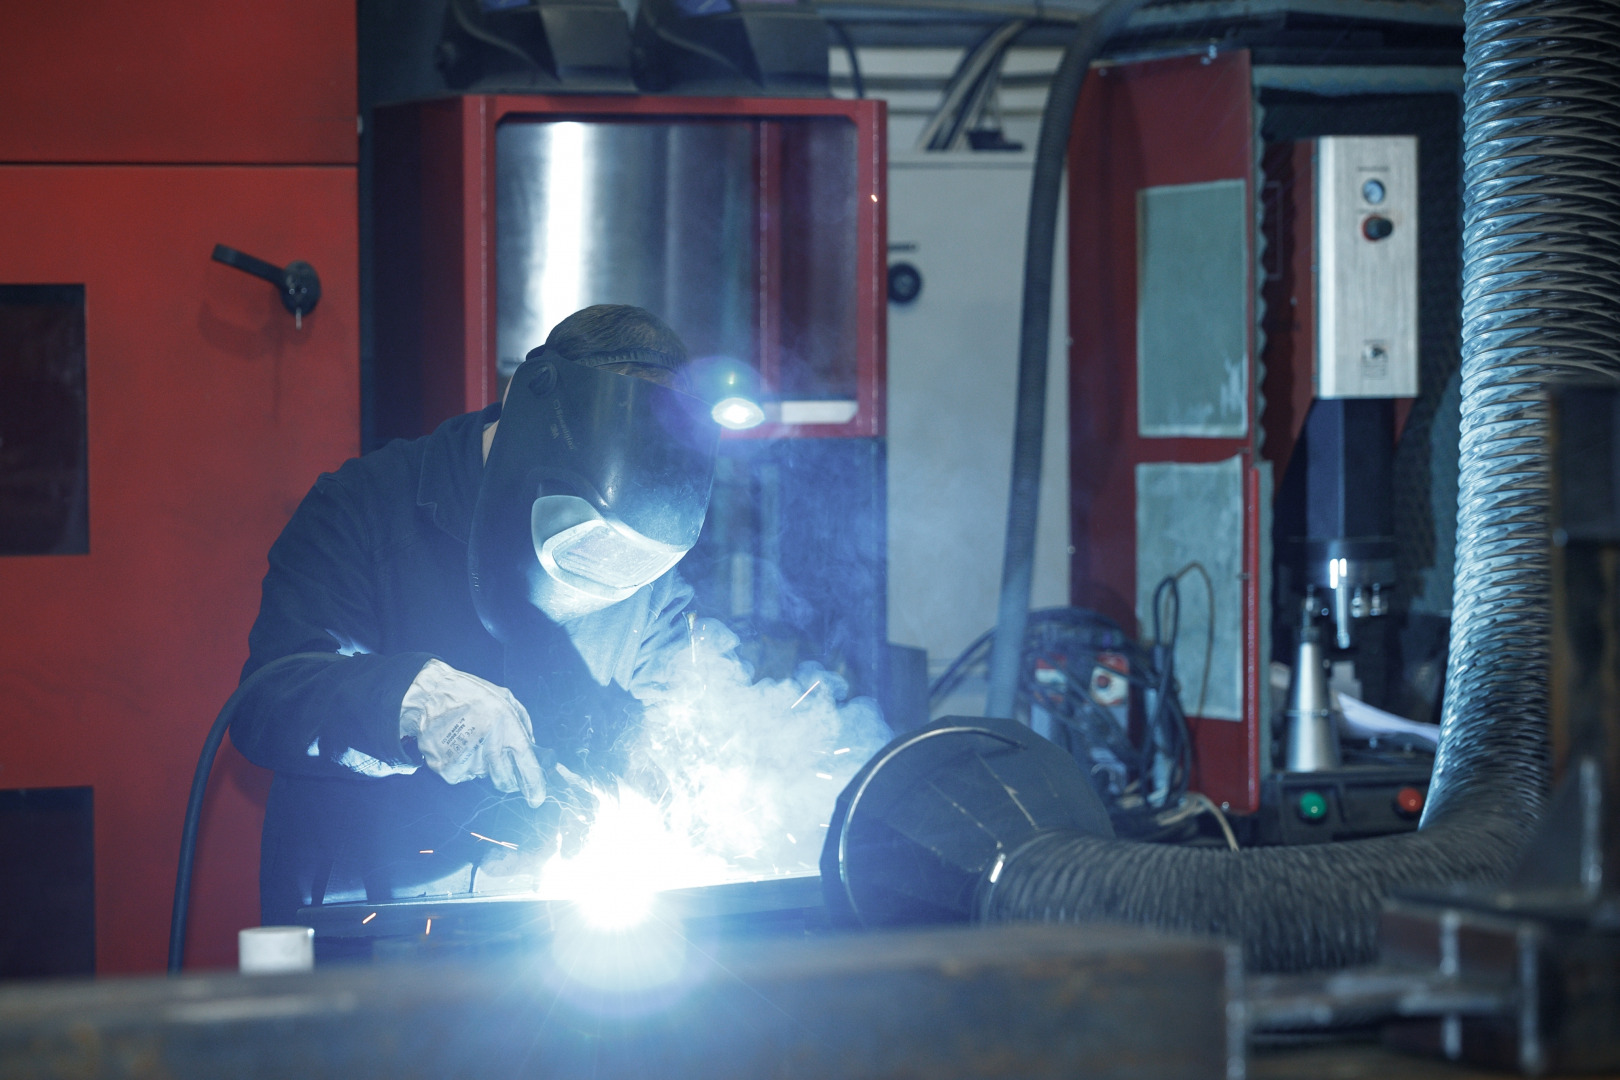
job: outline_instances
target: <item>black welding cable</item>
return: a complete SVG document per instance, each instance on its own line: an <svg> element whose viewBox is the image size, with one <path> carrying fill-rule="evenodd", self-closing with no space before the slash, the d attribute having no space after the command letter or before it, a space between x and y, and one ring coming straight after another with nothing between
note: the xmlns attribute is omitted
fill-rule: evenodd
<svg viewBox="0 0 1620 1080"><path fill-rule="evenodd" d="M196 842L204 797L214 761L229 724L228 710L222 710L208 732L194 772L184 820L172 910L167 970L169 974L180 974L184 959L186 929L189 915L189 898Z"/></svg>
<svg viewBox="0 0 1620 1080"><path fill-rule="evenodd" d="M846 55L850 68L853 94L858 99L864 99L866 95L864 80L855 43L847 28L841 22L829 21L828 25L834 35L838 40Z"/></svg>
<svg viewBox="0 0 1620 1080"><path fill-rule="evenodd" d="M1074 115L1089 66L1107 42L1144 0L1106 0L1074 33L1051 83L1041 120L1033 173L1027 226L1020 333L1018 390L1004 562L985 713L989 717L1012 718L1015 702L1019 664L1031 593L1042 456L1056 233L1064 167Z"/></svg>
<svg viewBox="0 0 1620 1080"><path fill-rule="evenodd" d="M213 766L234 712L235 705L243 696L243 692L263 677L272 677L284 666L306 664L312 660L331 662L342 660L341 654L301 653L281 658L262 667L241 684L216 717L204 741L194 773L184 818L172 907L167 969L169 974L180 974L184 960L191 882L194 867L196 842L206 790Z"/></svg>

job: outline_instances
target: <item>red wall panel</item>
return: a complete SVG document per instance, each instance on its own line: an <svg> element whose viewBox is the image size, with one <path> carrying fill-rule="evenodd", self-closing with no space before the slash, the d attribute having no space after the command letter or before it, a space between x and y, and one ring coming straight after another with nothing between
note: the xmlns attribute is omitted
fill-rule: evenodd
<svg viewBox="0 0 1620 1080"><path fill-rule="evenodd" d="M84 167L0 166L0 283L84 283L89 436L90 554L0 559L0 787L91 785L95 788L98 970L105 973L161 969L186 790L204 734L237 680L269 545L317 474L357 452L358 328L355 172L352 168ZM204 819L193 908L191 961L198 966L234 966L236 929L257 923L258 832L267 777L226 747L216 770ZM298 331L269 284L209 260L216 241L280 263L304 258L321 274L324 298Z"/></svg>
<svg viewBox="0 0 1620 1080"><path fill-rule="evenodd" d="M15 0L0 5L0 160L14 162L178 162L353 163L358 159L354 4L311 0L124 0L84 0L69 4Z"/></svg>
<svg viewBox="0 0 1620 1080"><path fill-rule="evenodd" d="M1253 408L1249 433L1241 438L1144 437L1138 431L1137 372L1138 193L1144 188L1240 178L1254 191L1254 115L1249 54L1236 51L1211 56L1200 54L1099 67L1089 74L1075 116L1069 159L1070 356L1072 600L1132 627L1136 621L1136 464L1147 462L1210 463L1242 455L1245 464L1244 609L1242 614L1244 719L1240 722L1189 717L1196 750L1194 788L1241 812L1259 808L1262 648L1259 631L1260 531Z"/></svg>

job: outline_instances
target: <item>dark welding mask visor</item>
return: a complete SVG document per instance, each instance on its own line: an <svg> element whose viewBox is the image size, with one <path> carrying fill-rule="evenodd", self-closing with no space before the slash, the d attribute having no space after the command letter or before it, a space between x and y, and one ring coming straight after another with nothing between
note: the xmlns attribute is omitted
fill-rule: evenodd
<svg viewBox="0 0 1620 1080"><path fill-rule="evenodd" d="M469 554L474 599L484 624L499 638L526 605L562 622L623 600L669 571L697 541L705 517L713 478L719 431L706 402L653 381L574 363L537 348L515 372L488 459L475 512Z"/></svg>

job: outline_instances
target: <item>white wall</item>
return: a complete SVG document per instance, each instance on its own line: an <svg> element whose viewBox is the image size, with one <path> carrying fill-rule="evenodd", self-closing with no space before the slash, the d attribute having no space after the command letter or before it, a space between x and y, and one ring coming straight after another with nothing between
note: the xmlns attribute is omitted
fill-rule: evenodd
<svg viewBox="0 0 1620 1080"><path fill-rule="evenodd" d="M1032 160L1029 154L891 152L889 186L890 262L910 260L924 276L921 296L911 305L890 304L888 331L889 636L894 642L927 649L932 678L996 618L1010 477L1024 240ZM1068 602L1067 315L1063 227L1060 222L1050 353L1046 428L1033 606L1061 605ZM978 712L983 706L981 681L943 711Z"/></svg>

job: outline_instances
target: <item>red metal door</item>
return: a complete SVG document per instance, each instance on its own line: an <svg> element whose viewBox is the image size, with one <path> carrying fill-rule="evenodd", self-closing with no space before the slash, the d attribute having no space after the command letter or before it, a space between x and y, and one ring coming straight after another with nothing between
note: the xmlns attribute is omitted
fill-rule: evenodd
<svg viewBox="0 0 1620 1080"><path fill-rule="evenodd" d="M0 558L0 729L0 787L93 785L95 802L97 966L102 973L162 968L181 823L191 772L205 732L236 683L270 544L315 477L358 451L358 319L354 169L347 167L0 167L0 283L84 284L85 295L90 553ZM226 746L215 771L199 844L190 959L197 966L235 966L235 930L256 923L259 826L268 778ZM268 284L209 260L215 242L278 262L306 259L321 275L324 297L298 330Z"/></svg>
<svg viewBox="0 0 1620 1080"><path fill-rule="evenodd" d="M1253 238L1255 135L1249 56L1243 51L1117 64L1090 73L1078 106L1070 152L1070 246L1072 569L1072 599L1132 627L1139 607L1137 468L1146 465L1210 465L1237 460L1242 486L1241 602L1221 612L1240 651L1240 711L1229 719L1196 716L1195 672L1180 671L1196 749L1194 787L1234 810L1258 809L1262 741L1265 729L1261 678L1265 666L1262 599L1262 504L1268 467L1259 458L1254 393L1254 299L1251 293L1231 315L1245 324L1240 393L1247 402L1242 429L1215 437L1146 435L1138 421L1139 245L1140 199L1147 190L1235 182L1244 185L1246 236ZM1247 280L1254 280L1252 238L1245 254Z"/></svg>

